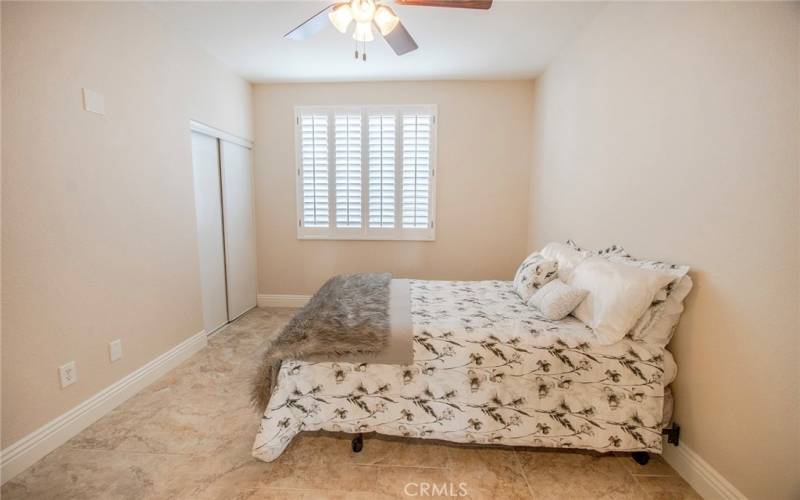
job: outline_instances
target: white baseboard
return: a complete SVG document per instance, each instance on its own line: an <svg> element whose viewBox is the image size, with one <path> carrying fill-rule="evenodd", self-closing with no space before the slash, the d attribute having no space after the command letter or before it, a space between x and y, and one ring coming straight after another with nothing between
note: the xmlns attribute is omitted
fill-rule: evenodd
<svg viewBox="0 0 800 500"><path fill-rule="evenodd" d="M695 489L695 491L705 499L727 499L746 500L747 497L743 494L715 469L699 455L683 443L676 447L665 442L662 455L666 462Z"/></svg>
<svg viewBox="0 0 800 500"><path fill-rule="evenodd" d="M18 474L61 445L170 370L207 345L206 331L201 331L80 404L4 449L0 453L0 482L4 483Z"/></svg>
<svg viewBox="0 0 800 500"><path fill-rule="evenodd" d="M276 294L259 294L257 297L257 303L258 307L281 307L298 308L302 307L310 300L311 296L309 295L298 295Z"/></svg>

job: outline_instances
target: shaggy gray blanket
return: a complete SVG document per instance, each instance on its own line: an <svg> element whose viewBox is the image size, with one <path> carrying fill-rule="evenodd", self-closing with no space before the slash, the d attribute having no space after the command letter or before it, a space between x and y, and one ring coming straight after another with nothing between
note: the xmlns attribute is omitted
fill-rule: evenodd
<svg viewBox="0 0 800 500"><path fill-rule="evenodd" d="M365 274L340 275L330 279L320 289L269 344L253 385L252 402L262 413L266 408L282 359L302 360L311 357L316 359L327 356L333 358L344 355L372 355L384 349L388 342L390 331L389 306L389 287L392 277L390 273L371 273Z"/></svg>

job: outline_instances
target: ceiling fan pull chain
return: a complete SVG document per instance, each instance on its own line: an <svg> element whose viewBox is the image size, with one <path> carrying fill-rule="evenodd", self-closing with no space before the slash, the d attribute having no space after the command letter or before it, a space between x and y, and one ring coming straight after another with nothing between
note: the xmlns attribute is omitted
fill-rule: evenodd
<svg viewBox="0 0 800 500"><path fill-rule="evenodd" d="M366 41L364 41L363 44L363 48L362 61L365 62L366 62L367 58L366 47Z"/></svg>
<svg viewBox="0 0 800 500"><path fill-rule="evenodd" d="M359 58L358 41L359 40L355 40L355 54L354 56L357 61Z"/></svg>

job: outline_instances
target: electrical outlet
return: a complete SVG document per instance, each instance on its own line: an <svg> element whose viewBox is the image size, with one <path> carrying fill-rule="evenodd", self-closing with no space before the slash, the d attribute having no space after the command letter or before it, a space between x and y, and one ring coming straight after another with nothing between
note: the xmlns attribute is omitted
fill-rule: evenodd
<svg viewBox="0 0 800 500"><path fill-rule="evenodd" d="M117 339L109 343L109 353L111 362L117 361L122 358L122 348L121 339Z"/></svg>
<svg viewBox="0 0 800 500"><path fill-rule="evenodd" d="M61 386L63 388L73 384L77 381L77 371L75 362L72 361L59 367L59 371Z"/></svg>

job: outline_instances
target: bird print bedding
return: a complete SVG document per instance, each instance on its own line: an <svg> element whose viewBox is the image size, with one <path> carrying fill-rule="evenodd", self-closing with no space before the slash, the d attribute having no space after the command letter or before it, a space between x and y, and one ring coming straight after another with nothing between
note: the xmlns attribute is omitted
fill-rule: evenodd
<svg viewBox="0 0 800 500"><path fill-rule="evenodd" d="M594 345L592 330L571 316L559 321L546 320L536 309L526 305L514 291L512 282L500 281L460 282L411 280L410 293L415 361L410 365L284 361L253 446L253 456L264 461L276 460L298 432L320 430L350 433L373 433L481 444L588 449L600 451L643 451L660 453L664 388L674 375L672 358L664 348L629 338L609 346Z"/></svg>

